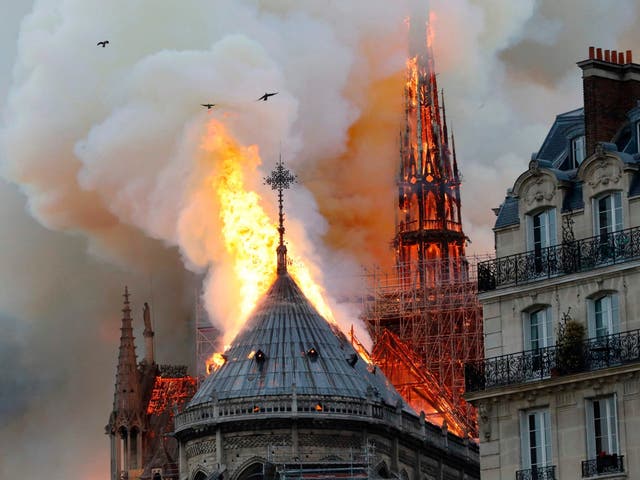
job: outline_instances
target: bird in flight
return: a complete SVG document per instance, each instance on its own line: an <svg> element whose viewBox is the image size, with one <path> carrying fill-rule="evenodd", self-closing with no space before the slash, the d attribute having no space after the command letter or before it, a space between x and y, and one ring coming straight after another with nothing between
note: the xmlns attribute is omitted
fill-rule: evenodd
<svg viewBox="0 0 640 480"><path fill-rule="evenodd" d="M266 93L255 101L261 101L259 100L266 101L270 97L278 94L278 92L270 93L268 93L264 92Z"/></svg>
<svg viewBox="0 0 640 480"><path fill-rule="evenodd" d="M201 104L201 106L206 107L208 111L209 110L214 107L216 106L216 104L212 104L208 103L210 104Z"/></svg>
<svg viewBox="0 0 640 480"><path fill-rule="evenodd" d="M106 47L107 44L109 44L109 41L107 40L103 41L101 41L97 43L97 46Z"/></svg>

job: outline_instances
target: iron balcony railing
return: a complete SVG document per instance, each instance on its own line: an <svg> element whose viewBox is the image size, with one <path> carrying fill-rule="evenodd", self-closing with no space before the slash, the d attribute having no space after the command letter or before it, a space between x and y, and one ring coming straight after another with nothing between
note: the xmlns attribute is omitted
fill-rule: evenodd
<svg viewBox="0 0 640 480"><path fill-rule="evenodd" d="M624 472L624 464L623 460L624 456L613 454L606 454L593 459L582 461L582 477L584 478L595 477L600 475L604 475Z"/></svg>
<svg viewBox="0 0 640 480"><path fill-rule="evenodd" d="M556 480L556 466L538 466L530 469L516 471L516 480Z"/></svg>
<svg viewBox="0 0 640 480"><path fill-rule="evenodd" d="M533 281L571 273L586 271L599 267L629 261L640 257L640 226L629 229L568 242L553 246L485 261L478 264L478 288L480 292L494 290L499 287L516 285Z"/></svg>
<svg viewBox="0 0 640 480"><path fill-rule="evenodd" d="M494 357L465 364L465 382L466 392L476 392L495 387L518 384L557 376L601 369L640 361L640 329L628 331L590 339L574 345L558 345Z"/></svg>

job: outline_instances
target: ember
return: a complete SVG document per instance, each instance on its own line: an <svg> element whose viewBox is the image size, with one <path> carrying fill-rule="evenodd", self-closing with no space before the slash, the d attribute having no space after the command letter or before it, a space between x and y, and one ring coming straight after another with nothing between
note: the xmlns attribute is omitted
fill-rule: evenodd
<svg viewBox="0 0 640 480"><path fill-rule="evenodd" d="M157 375L153 388L150 399L147 406L147 414L152 415L161 415L166 412L169 412L170 416L174 416L174 408L179 408L193 396L196 390L196 379L192 377L187 376L176 378L164 378Z"/></svg>

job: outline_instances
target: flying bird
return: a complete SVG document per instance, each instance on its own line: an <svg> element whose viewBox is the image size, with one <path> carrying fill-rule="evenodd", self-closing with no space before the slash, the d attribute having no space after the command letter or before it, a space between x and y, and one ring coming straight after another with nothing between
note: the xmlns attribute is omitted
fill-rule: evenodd
<svg viewBox="0 0 640 480"><path fill-rule="evenodd" d="M261 101L259 100L266 101L270 97L278 94L278 92L270 93L264 92L266 93L255 101Z"/></svg>
<svg viewBox="0 0 640 480"><path fill-rule="evenodd" d="M106 47L107 44L109 44L109 41L107 40L103 41L101 41L97 43L97 46Z"/></svg>
<svg viewBox="0 0 640 480"><path fill-rule="evenodd" d="M206 107L208 111L209 110L217 105L215 104L201 104L201 106Z"/></svg>

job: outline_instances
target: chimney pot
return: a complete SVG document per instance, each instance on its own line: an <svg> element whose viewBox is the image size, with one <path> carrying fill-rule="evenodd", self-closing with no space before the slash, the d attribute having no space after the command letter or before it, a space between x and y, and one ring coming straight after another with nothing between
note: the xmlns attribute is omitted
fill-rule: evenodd
<svg viewBox="0 0 640 480"><path fill-rule="evenodd" d="M596 53L596 57L598 60L602 60L602 48L597 48Z"/></svg>
<svg viewBox="0 0 640 480"><path fill-rule="evenodd" d="M595 48L594 46L590 46L589 49L589 59L594 59L595 57Z"/></svg>
<svg viewBox="0 0 640 480"><path fill-rule="evenodd" d="M631 50L627 50L626 53L626 63L628 64L632 63L632 52Z"/></svg>
<svg viewBox="0 0 640 480"><path fill-rule="evenodd" d="M608 49L604 51L604 61L607 62L611 62L611 53Z"/></svg>

